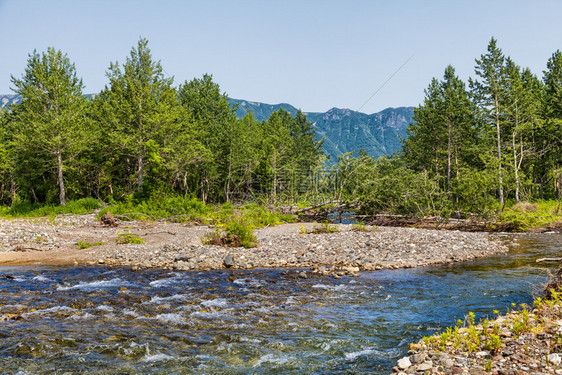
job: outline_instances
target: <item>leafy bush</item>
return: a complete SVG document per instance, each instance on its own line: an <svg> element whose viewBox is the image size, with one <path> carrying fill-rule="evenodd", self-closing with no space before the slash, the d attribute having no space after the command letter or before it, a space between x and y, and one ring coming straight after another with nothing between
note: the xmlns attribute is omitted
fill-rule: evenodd
<svg viewBox="0 0 562 375"><path fill-rule="evenodd" d="M497 222L503 230L523 231L534 227L545 226L557 222L562 222L562 212L557 212L557 207L558 203L555 201L539 201L535 203L523 202L514 205L510 208L506 209L498 215Z"/></svg>
<svg viewBox="0 0 562 375"><path fill-rule="evenodd" d="M116 239L116 243L119 244L145 244L144 240L140 237L133 234L129 232L120 232L117 238Z"/></svg>
<svg viewBox="0 0 562 375"><path fill-rule="evenodd" d="M253 225L245 222L244 218L239 217L235 217L225 224L221 228L207 234L201 241L205 244L232 247L239 247L241 246L247 248L255 247L257 240L253 233L254 229L255 229Z"/></svg>
<svg viewBox="0 0 562 375"><path fill-rule="evenodd" d="M75 244L81 249L85 249L89 248L93 246L89 241L80 241Z"/></svg>
<svg viewBox="0 0 562 375"><path fill-rule="evenodd" d="M313 234L334 233L339 232L339 229L337 225L333 225L331 224L330 225L328 221L326 221L320 224L316 224L313 228L307 228L303 226L301 226L300 232L303 234Z"/></svg>

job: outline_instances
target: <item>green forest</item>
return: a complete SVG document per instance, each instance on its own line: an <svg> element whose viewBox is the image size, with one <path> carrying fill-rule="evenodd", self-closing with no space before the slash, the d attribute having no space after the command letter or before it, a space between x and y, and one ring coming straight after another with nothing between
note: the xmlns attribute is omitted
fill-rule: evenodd
<svg viewBox="0 0 562 375"><path fill-rule="evenodd" d="M475 60L474 76L465 83L456 75L454 67L446 66L442 79L434 78L426 88L424 101L416 108L401 153L376 159L361 151L345 154L328 164L321 140L317 139L313 125L300 110L295 116L281 109L260 123L250 112L242 118L236 118L236 109L209 75L176 85L152 56L146 39L141 38L123 63L110 63L106 72L107 84L99 94L87 97L83 91L84 86L68 56L55 48L30 54L22 77L12 77L13 91L23 99L0 113L0 202L6 208L39 205L66 205L69 200L94 199L107 206L126 202L155 204L166 200L198 202L205 204L254 203L271 206L319 204L333 200L366 214L386 213L417 216L442 216L492 215L521 202L556 202L559 210L562 187L562 53L556 50L549 59L540 78L505 55L492 37L485 53Z"/></svg>

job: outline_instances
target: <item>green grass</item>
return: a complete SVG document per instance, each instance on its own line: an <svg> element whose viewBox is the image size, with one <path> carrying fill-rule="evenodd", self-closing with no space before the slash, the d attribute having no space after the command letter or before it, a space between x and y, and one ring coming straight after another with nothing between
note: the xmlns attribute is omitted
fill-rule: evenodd
<svg viewBox="0 0 562 375"><path fill-rule="evenodd" d="M196 198L185 199L181 197L167 197L169 198L155 199L140 202L136 202L131 199L112 205L101 210L98 215L100 217L109 211L116 217L122 220L142 220L169 219L179 222L186 222L206 217L209 213L213 211L213 207L204 203Z"/></svg>
<svg viewBox="0 0 562 375"><path fill-rule="evenodd" d="M129 232L120 232L122 233L118 233L118 235L116 239L116 243L119 244L145 244L144 240L140 237L133 234Z"/></svg>
<svg viewBox="0 0 562 375"><path fill-rule="evenodd" d="M330 223L326 221L320 224L316 224L313 228L307 228L303 226L301 226L300 231L301 234L313 234L334 233L339 232L339 229L337 225L328 224Z"/></svg>
<svg viewBox="0 0 562 375"><path fill-rule="evenodd" d="M93 246L100 246L105 244L102 242L97 242L93 244L90 242L86 240L87 241L80 241L75 244L81 249L87 249Z"/></svg>
<svg viewBox="0 0 562 375"><path fill-rule="evenodd" d="M93 246L89 241L80 241L75 244L81 249L87 249Z"/></svg>
<svg viewBox="0 0 562 375"><path fill-rule="evenodd" d="M20 217L38 217L55 216L59 214L84 214L89 213L96 209L101 208L102 204L99 200L92 198L85 198L77 200L69 201L65 206L44 204L32 203L26 201L14 203L11 207L0 206L0 216L9 218Z"/></svg>
<svg viewBox="0 0 562 375"><path fill-rule="evenodd" d="M107 207L101 210L98 215L100 217L109 211L117 218L124 220L146 220L167 219L172 221L181 222L199 221L206 224L219 225L229 223L235 216L246 223L255 227L271 226L283 223L296 221L296 216L282 214L270 211L263 207L256 204L248 204L241 206L235 206L231 203L225 203L221 205L214 205L206 204L196 198L185 199L180 197L171 197L155 200L136 202L130 200Z"/></svg>

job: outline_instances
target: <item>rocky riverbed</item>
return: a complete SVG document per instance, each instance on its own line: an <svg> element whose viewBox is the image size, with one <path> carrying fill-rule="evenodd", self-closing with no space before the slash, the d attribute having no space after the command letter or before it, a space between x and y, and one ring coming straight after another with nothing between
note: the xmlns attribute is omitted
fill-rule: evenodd
<svg viewBox="0 0 562 375"><path fill-rule="evenodd" d="M466 374L523 375L562 374L562 301L537 301L531 311L528 306L517 306L518 310L484 323L458 329L428 338L410 346L409 356L400 359L394 369L398 375L413 374Z"/></svg>
<svg viewBox="0 0 562 375"><path fill-rule="evenodd" d="M310 268L312 272L339 275L356 273L362 270L408 268L440 263L458 262L505 252L508 248L492 234L389 227L366 227L367 231L353 231L351 225L338 225L339 232L319 234L302 234L302 226L309 228L314 224L288 224L257 229L255 233L259 244L254 248L228 248L202 244L201 238L215 229L207 226L192 226L187 224L147 221L119 222L117 227L103 226L94 214L86 215L62 215L55 218L0 220L0 265L72 263L119 265L138 267L156 267L186 270L201 270L231 268L249 269L259 267L281 267ZM128 235L143 240L144 244L116 244L118 239ZM78 243L93 245L83 249L79 248Z"/></svg>

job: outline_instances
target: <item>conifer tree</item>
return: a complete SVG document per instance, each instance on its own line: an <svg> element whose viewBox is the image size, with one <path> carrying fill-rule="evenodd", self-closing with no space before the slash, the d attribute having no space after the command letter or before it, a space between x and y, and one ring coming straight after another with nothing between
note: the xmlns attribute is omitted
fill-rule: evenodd
<svg viewBox="0 0 562 375"><path fill-rule="evenodd" d="M15 143L21 163L20 168L24 173L29 171L34 174L55 173L59 191L59 204L66 205L65 172L66 165L80 149L80 144L84 141L83 134L85 98L82 93L83 87L82 80L77 77L75 66L70 61L66 54L49 47L46 52L40 54L35 51L29 55L24 75L19 79L12 76L11 80L14 86L14 92L21 95L21 103L13 108L17 127L15 138ZM26 159L35 162L26 166ZM31 166L38 169L30 171Z"/></svg>
<svg viewBox="0 0 562 375"><path fill-rule="evenodd" d="M496 39L492 38L489 43L486 54L481 55L481 58L476 60L475 72L480 80L470 80L469 83L475 101L479 108L479 116L482 122L487 126L489 130L494 129L495 136L496 160L499 205L504 206L504 200L503 163L502 130L502 120L505 111L506 89L506 79L505 58L502 51L497 45Z"/></svg>
<svg viewBox="0 0 562 375"><path fill-rule="evenodd" d="M110 81L100 95L100 108L98 112L98 118L103 136L108 145L108 152L119 157L117 161L121 179L135 184L138 192L142 191L147 170L147 163L152 162L148 159L149 154L160 153L166 146L165 142L173 132L177 132L180 127L180 114L175 90L172 86L173 78L165 78L160 62L153 59L146 39L141 38L138 42L137 47L132 49L121 69L117 63L111 63L107 75ZM152 158L153 162L158 159Z"/></svg>

